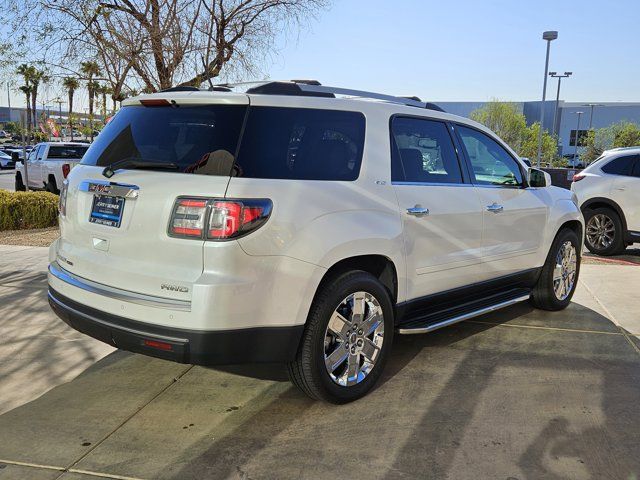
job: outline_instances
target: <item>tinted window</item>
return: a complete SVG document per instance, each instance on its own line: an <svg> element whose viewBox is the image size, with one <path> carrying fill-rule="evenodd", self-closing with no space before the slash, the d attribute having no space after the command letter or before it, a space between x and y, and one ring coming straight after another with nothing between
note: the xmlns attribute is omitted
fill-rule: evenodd
<svg viewBox="0 0 640 480"><path fill-rule="evenodd" d="M78 159L82 158L85 153L89 147L87 146L53 146L53 145L49 147L47 158L52 159L65 159L69 158Z"/></svg>
<svg viewBox="0 0 640 480"><path fill-rule="evenodd" d="M632 171L632 176L640 178L640 156L639 154L636 158Z"/></svg>
<svg viewBox="0 0 640 480"><path fill-rule="evenodd" d="M637 156L633 155L629 155L625 156L617 157L601 167L602 171L609 174L621 175L625 175L627 176L631 175L633 164Z"/></svg>
<svg viewBox="0 0 640 480"><path fill-rule="evenodd" d="M120 110L103 130L83 157L82 164L104 166L123 159L174 164L179 172L210 175L229 175L233 164L240 131L246 110L245 106L218 105L214 106L147 107L141 106L128 106Z"/></svg>
<svg viewBox="0 0 640 480"><path fill-rule="evenodd" d="M235 175L254 178L321 180L355 180L359 173L364 143L365 127L365 119L361 113L353 112L310 109L263 107L255 107L250 109L235 170Z"/></svg>
<svg viewBox="0 0 640 480"><path fill-rule="evenodd" d="M460 135L471 164L472 170L472 175L476 178L474 183L488 185L521 186L523 183L521 171L515 159L497 142L485 134L473 129L459 125L457 128Z"/></svg>
<svg viewBox="0 0 640 480"><path fill-rule="evenodd" d="M437 183L462 183L462 177L460 168L453 144L445 123L441 122L422 119L397 117L393 119L392 128L393 143L392 148L392 180L399 181Z"/></svg>

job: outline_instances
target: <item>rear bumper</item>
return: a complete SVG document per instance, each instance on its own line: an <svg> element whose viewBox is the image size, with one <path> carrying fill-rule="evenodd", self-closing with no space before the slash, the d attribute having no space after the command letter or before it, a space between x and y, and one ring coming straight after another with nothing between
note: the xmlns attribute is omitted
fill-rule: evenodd
<svg viewBox="0 0 640 480"><path fill-rule="evenodd" d="M293 360L296 354L304 326L251 328L235 330L209 331L182 329L153 325L124 318L92 308L74 301L49 288L48 294L49 302L53 310L62 320L73 328L96 339L121 349L177 362L204 365L214 365L243 363L286 362Z"/></svg>

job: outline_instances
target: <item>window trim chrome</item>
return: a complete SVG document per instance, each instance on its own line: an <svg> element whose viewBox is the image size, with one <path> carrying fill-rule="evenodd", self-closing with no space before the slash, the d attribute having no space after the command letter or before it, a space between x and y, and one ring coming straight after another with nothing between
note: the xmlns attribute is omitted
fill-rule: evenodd
<svg viewBox="0 0 640 480"><path fill-rule="evenodd" d="M189 312L191 311L191 301L173 299L137 293L112 287L80 277L67 271L55 261L49 265L49 274L61 281L85 291L116 300L145 306Z"/></svg>
<svg viewBox="0 0 640 480"><path fill-rule="evenodd" d="M423 186L446 187L473 187L476 185L464 183L450 183L428 182L420 182L398 181L392 181L391 184L401 186Z"/></svg>

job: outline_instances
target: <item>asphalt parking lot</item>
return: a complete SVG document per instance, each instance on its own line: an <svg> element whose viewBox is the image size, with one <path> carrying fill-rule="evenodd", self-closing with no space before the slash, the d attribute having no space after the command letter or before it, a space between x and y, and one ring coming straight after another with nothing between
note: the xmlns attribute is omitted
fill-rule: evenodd
<svg viewBox="0 0 640 480"><path fill-rule="evenodd" d="M423 336L397 336L391 360L381 384L366 399L340 407L310 401L289 384L281 367L269 365L213 369L181 365L119 351L80 335L57 320L47 307L45 293L46 248L0 246L0 480L13 479L226 479L347 478L388 479L415 478L580 479L640 479L640 325L638 292L640 267L630 264L585 264L573 304L564 312L546 313L520 305Z"/></svg>
<svg viewBox="0 0 640 480"><path fill-rule="evenodd" d="M15 170L0 170L0 189L3 189L13 191L16 189L14 184L15 180Z"/></svg>

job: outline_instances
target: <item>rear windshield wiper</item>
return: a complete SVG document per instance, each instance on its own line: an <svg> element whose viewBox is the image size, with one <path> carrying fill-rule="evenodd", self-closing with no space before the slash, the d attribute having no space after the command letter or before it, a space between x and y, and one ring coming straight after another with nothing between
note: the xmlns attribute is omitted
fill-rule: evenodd
<svg viewBox="0 0 640 480"><path fill-rule="evenodd" d="M128 158L129 159L124 159L114 162L103 169L102 175L109 179L114 175L116 170L120 168L137 169L157 169L178 170L179 168L177 164L164 162L136 160Z"/></svg>

